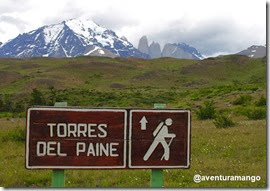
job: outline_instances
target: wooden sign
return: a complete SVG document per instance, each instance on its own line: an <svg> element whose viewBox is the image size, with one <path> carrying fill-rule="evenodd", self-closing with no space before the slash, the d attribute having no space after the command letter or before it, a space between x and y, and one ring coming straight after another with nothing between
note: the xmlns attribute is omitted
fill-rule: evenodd
<svg viewBox="0 0 270 191"><path fill-rule="evenodd" d="M27 115L26 157L26 168L31 169L97 169L126 168L126 138L127 111L120 109L83 109L61 108L54 108L29 108Z"/></svg>
<svg viewBox="0 0 270 191"><path fill-rule="evenodd" d="M29 108L27 114L26 151L26 169L109 169L132 168L188 168L190 164L190 111L186 110L166 110L162 109L158 110L154 109L150 110L126 109L93 109L45 107Z"/></svg>
<svg viewBox="0 0 270 191"><path fill-rule="evenodd" d="M190 162L190 111L186 110L131 110L129 118L130 122L129 129L129 150L129 168L189 168Z"/></svg>

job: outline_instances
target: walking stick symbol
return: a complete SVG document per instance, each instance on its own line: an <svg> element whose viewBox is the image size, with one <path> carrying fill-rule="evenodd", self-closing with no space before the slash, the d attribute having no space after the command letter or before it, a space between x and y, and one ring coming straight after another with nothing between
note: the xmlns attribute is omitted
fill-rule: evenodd
<svg viewBox="0 0 270 191"><path fill-rule="evenodd" d="M168 147L171 145L172 141L174 138L175 137L171 137L170 141L168 145ZM162 161L165 157L165 151L161 159Z"/></svg>
<svg viewBox="0 0 270 191"><path fill-rule="evenodd" d="M169 118L164 121L166 122L161 122L157 127L153 133L153 134L155 138L153 142L150 146L143 158L145 161L148 160L151 155L158 145L159 144L161 144L162 145L164 149L164 153L161 159L161 160L166 159L164 160L169 160L170 154L170 150L169 148L172 142L176 135L172 133L168 133L168 127L172 125L172 121L173 122L171 118ZM171 138L169 145L166 141L165 138Z"/></svg>

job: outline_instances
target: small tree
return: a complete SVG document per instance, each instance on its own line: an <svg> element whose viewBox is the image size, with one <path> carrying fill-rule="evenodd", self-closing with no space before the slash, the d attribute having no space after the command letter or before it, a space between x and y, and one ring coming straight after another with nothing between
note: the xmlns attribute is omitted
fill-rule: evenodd
<svg viewBox="0 0 270 191"><path fill-rule="evenodd" d="M214 106L214 102L212 100L211 102L207 101L205 103L204 101L204 106L202 106L199 108L200 109L196 111L196 116L197 114L198 119L202 120L209 119L214 119L216 111Z"/></svg>
<svg viewBox="0 0 270 191"><path fill-rule="evenodd" d="M53 106L56 101L56 96L57 98L56 93L57 93L56 89L52 86L50 87L49 88L50 92L49 99L49 103L48 104L52 106Z"/></svg>
<svg viewBox="0 0 270 191"><path fill-rule="evenodd" d="M46 101L42 93L42 92L35 88L32 92L31 95L30 105L46 105Z"/></svg>
<svg viewBox="0 0 270 191"><path fill-rule="evenodd" d="M12 112L13 110L13 104L10 98L10 96L6 95L5 96L3 101L2 110L2 111L7 112Z"/></svg>

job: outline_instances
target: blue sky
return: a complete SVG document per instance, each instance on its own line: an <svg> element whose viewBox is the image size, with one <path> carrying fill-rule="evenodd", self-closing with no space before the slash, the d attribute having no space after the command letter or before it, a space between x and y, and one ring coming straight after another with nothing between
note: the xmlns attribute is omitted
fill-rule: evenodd
<svg viewBox="0 0 270 191"><path fill-rule="evenodd" d="M70 0L0 0L0 41L5 42L21 33L27 32L42 26L53 24L72 18L84 18L91 19L103 27L114 30L118 36L126 36L130 42L137 46L140 36L147 35L149 42L153 41L158 42L163 46L166 43L170 43L185 42L193 46L206 56L231 53L237 52L254 44L259 45L265 45L266 41L266 2L259 0L228 0L224 1L216 0L168 0L164 1L150 0L83 0L78 1Z"/></svg>

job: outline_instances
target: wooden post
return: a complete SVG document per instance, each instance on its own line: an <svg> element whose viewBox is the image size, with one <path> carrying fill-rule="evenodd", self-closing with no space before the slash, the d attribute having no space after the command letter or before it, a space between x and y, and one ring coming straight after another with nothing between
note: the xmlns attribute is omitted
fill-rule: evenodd
<svg viewBox="0 0 270 191"><path fill-rule="evenodd" d="M52 173L52 187L58 188L65 187L65 171L63 170L53 170ZM56 106L67 106L67 102L57 102L53 105Z"/></svg>
<svg viewBox="0 0 270 191"><path fill-rule="evenodd" d="M150 187L155 188L162 187L163 185L163 169L152 169L151 174ZM156 103L155 105L154 103L154 108L158 109L159 108L166 108L166 104L164 104Z"/></svg>

